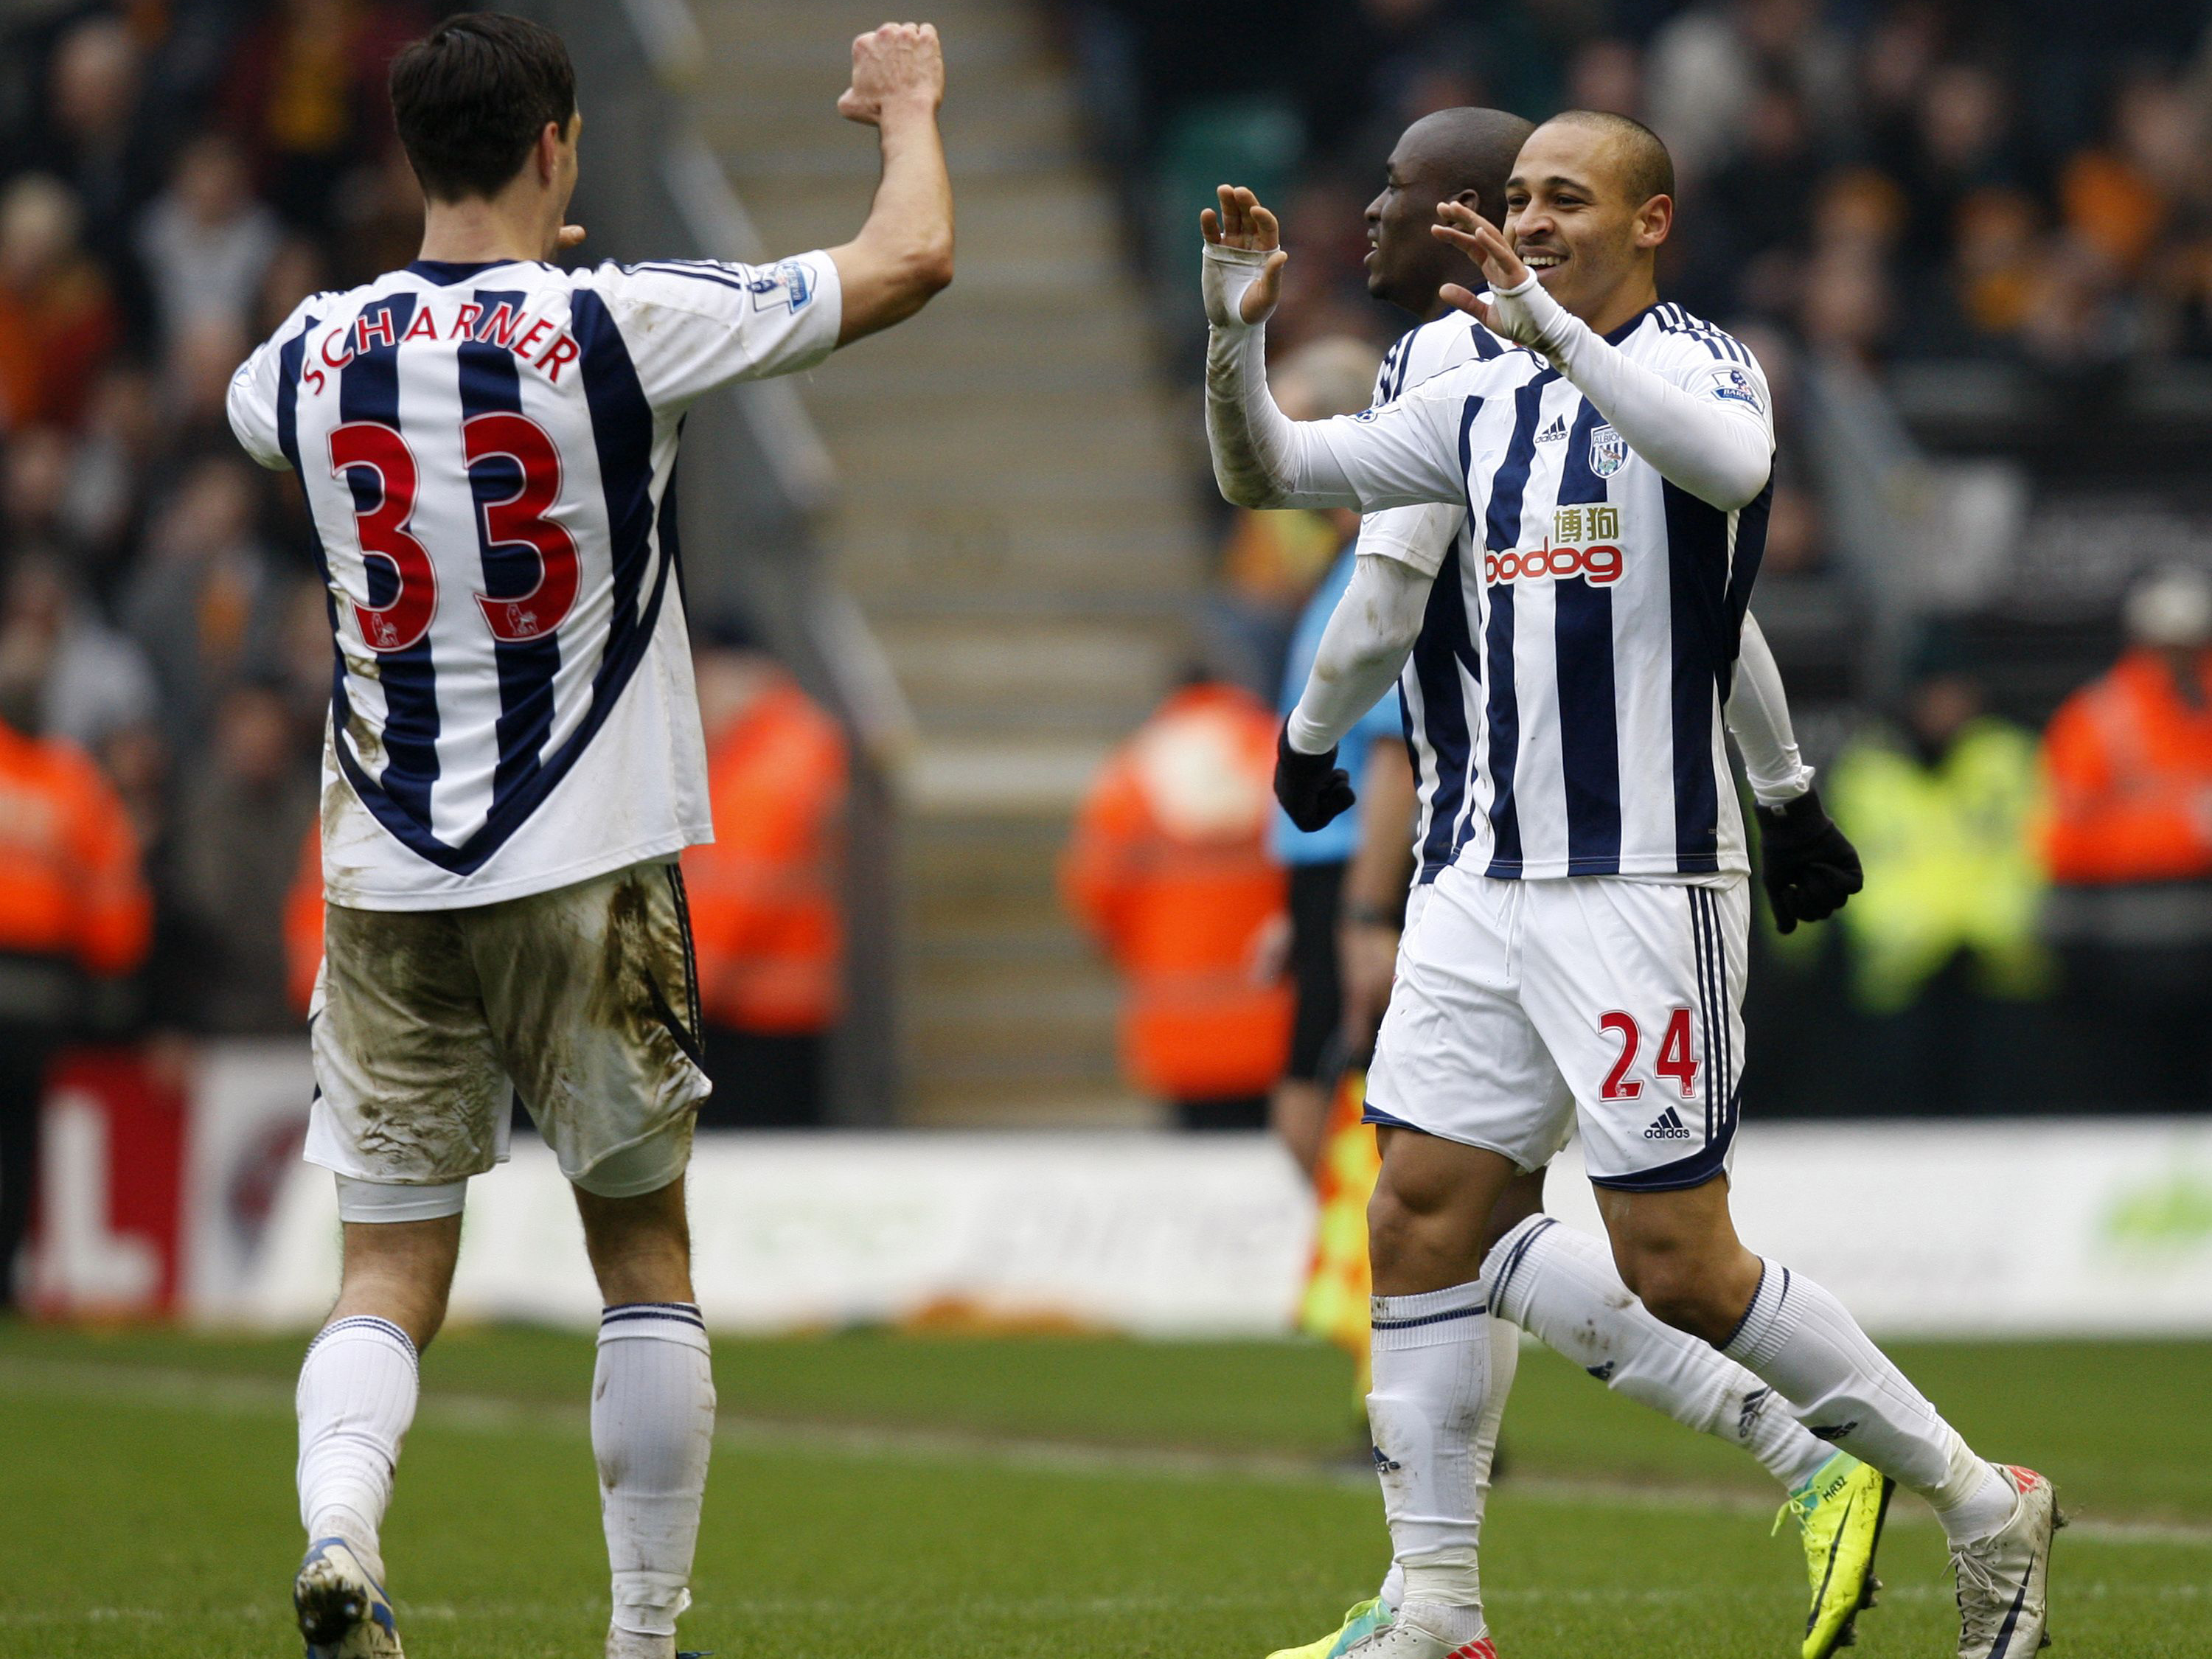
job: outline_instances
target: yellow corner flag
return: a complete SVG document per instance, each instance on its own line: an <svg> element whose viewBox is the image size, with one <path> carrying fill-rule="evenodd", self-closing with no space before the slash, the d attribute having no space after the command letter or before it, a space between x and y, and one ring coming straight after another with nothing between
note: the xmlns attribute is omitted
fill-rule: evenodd
<svg viewBox="0 0 2212 1659"><path fill-rule="evenodd" d="M1299 1321L1304 1331L1344 1347L1353 1355L1358 1371L1358 1390L1364 1400L1369 1384L1370 1273L1365 1212L1380 1171L1380 1159L1375 1128L1362 1122L1365 1070L1348 1067L1341 1076L1332 1102L1316 1178L1317 1215L1316 1242Z"/></svg>

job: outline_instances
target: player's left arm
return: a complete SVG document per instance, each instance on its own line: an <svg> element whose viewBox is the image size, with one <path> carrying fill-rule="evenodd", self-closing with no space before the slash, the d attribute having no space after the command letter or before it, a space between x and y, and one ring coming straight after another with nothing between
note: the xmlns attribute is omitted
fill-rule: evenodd
<svg viewBox="0 0 2212 1659"><path fill-rule="evenodd" d="M838 346L903 321L951 282L953 274L953 203L938 116L944 89L944 64L937 31L933 25L887 24L854 40L852 83L839 100L838 112L849 119L878 128L883 171L868 217L853 240L827 251L837 268L842 299Z"/></svg>
<svg viewBox="0 0 2212 1659"><path fill-rule="evenodd" d="M1778 667L1753 616L1745 614L1735 684L1726 710L1728 724L1743 755L1760 835L1760 873L1778 931L1790 933L1800 921L1824 921L1863 886L1863 866L1857 851L1826 812L1814 783L1814 769L1804 763L1797 748Z"/></svg>
<svg viewBox="0 0 2212 1659"><path fill-rule="evenodd" d="M1771 477L1774 439L1765 393L1755 363L1685 362L1671 376L1632 361L1554 301L1508 246L1498 230L1460 204L1442 204L1436 233L1480 263L1492 286L1487 301L1454 284L1441 291L1448 301L1503 336L1541 353L1606 418L1632 450L1676 485L1722 510L1733 511L1754 501Z"/></svg>
<svg viewBox="0 0 2212 1659"><path fill-rule="evenodd" d="M1734 687L1725 711L1728 726L1743 756L1747 777L1760 805L1778 807L1802 795L1814 786L1815 769L1802 762L1779 669L1754 616L1747 612L1743 618Z"/></svg>

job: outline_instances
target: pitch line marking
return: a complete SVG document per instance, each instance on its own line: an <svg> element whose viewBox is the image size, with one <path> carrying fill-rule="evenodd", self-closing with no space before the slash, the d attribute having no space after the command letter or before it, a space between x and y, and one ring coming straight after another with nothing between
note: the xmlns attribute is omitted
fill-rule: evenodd
<svg viewBox="0 0 2212 1659"><path fill-rule="evenodd" d="M986 1463L1012 1471L1092 1477L1207 1480L1231 1478L1260 1482L1371 1490L1372 1472L1349 1462L1288 1454L1191 1449L1152 1445L1109 1445L956 1429L894 1427L722 1414L717 1417L715 1442L734 1449L775 1454L802 1451L935 1462ZM98 1393L110 1398L172 1411L291 1417L295 1385L278 1379L131 1365L0 1358L0 1391L42 1395ZM1638 1484L1599 1477L1516 1476L1506 1486L1514 1499L1764 1516L1773 1510L1772 1499L1723 1487L1683 1483ZM426 1396L416 1421L469 1432L588 1432L587 1407L477 1395ZM2069 1535L2103 1542L2212 1547L2212 1524L2105 1519L2086 1515L2069 1522ZM1934 1515L1910 1510L1892 1514L1891 1525L1933 1526Z"/></svg>

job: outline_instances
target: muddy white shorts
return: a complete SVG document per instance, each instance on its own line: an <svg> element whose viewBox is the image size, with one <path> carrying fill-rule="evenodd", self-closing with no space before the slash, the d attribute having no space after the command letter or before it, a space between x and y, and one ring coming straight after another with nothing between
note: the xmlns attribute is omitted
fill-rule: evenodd
<svg viewBox="0 0 2212 1659"><path fill-rule="evenodd" d="M1696 1186L1728 1169L1739 1109L1749 899L1746 878L1715 887L1600 877L1506 881L1450 867L1427 886L1409 914L1394 988L1367 1083L1367 1119L1499 1152L1525 1170L1547 1164L1579 1127L1587 1170L1599 1185L1650 1191Z"/></svg>
<svg viewBox="0 0 2212 1659"><path fill-rule="evenodd" d="M506 1158L512 1101L519 1097L571 1181L601 1197L630 1197L668 1185L686 1166L696 1108L710 1090L698 1058L699 1019L685 897L674 861L647 862L556 890L472 908L400 912L326 907L324 960L310 1018L318 1085L304 1156L339 1176L342 1214L349 1219L401 1220L459 1212L465 1180Z"/></svg>

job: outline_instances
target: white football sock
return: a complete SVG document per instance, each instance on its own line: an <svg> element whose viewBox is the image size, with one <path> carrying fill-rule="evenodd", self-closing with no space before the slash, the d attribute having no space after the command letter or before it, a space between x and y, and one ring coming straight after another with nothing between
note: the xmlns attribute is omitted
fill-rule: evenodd
<svg viewBox="0 0 2212 1659"><path fill-rule="evenodd" d="M296 1473L301 1516L310 1543L334 1535L343 1539L380 1583L384 1577L378 1534L392 1494L396 1463L418 1401L418 1359L413 1342L398 1326L381 1318L362 1316L338 1319L320 1331L303 1358L295 1397L300 1445Z"/></svg>
<svg viewBox="0 0 2212 1659"><path fill-rule="evenodd" d="M1518 1327L1492 1314L1486 1322L1489 1345L1484 1403L1477 1419L1473 1443L1476 1482L1476 1534L1479 1547L1480 1528L1490 1487L1500 1425L1516 1369L1522 1334ZM1401 1563L1394 1560L1378 1592L1378 1600L1395 1613L1406 1599L1406 1570Z"/></svg>
<svg viewBox="0 0 2212 1659"><path fill-rule="evenodd" d="M1378 1601L1394 1612L1403 1603L1405 1593L1405 1569L1394 1560L1378 1591Z"/></svg>
<svg viewBox="0 0 2212 1659"><path fill-rule="evenodd" d="M1844 1448L1930 1502L1954 1541L1984 1537L2010 1519L2015 1497L1993 1468L1971 1452L1959 1435L1869 1338L1834 1297L1810 1280L1770 1259L1744 1319L1722 1349L1782 1393L1817 1438Z"/></svg>
<svg viewBox="0 0 2212 1659"><path fill-rule="evenodd" d="M1395 1561L1404 1571L1403 1614L1455 1646L1483 1634L1477 1549L1488 1457L1477 1453L1492 1343L1484 1287L1477 1282L1414 1296L1376 1297L1371 1299L1373 1384L1366 1403Z"/></svg>
<svg viewBox="0 0 2212 1659"><path fill-rule="evenodd" d="M690 1304L638 1303L611 1306L602 1315L590 1425L601 1489L604 1527L612 1575L613 1625L617 1632L672 1638L678 1616L690 1605L689 1586L713 1437L715 1404L707 1334L697 1308Z"/></svg>
<svg viewBox="0 0 2212 1659"><path fill-rule="evenodd" d="M1786 1410L1772 1389L1703 1341L1656 1319L1627 1290L1604 1242L1541 1214L1529 1217L1499 1239L1484 1264L1484 1282L1490 1287L1493 1313L1510 1320L1623 1395L1752 1454L1788 1492L1800 1487L1832 1455L1832 1449L1808 1432Z"/></svg>

